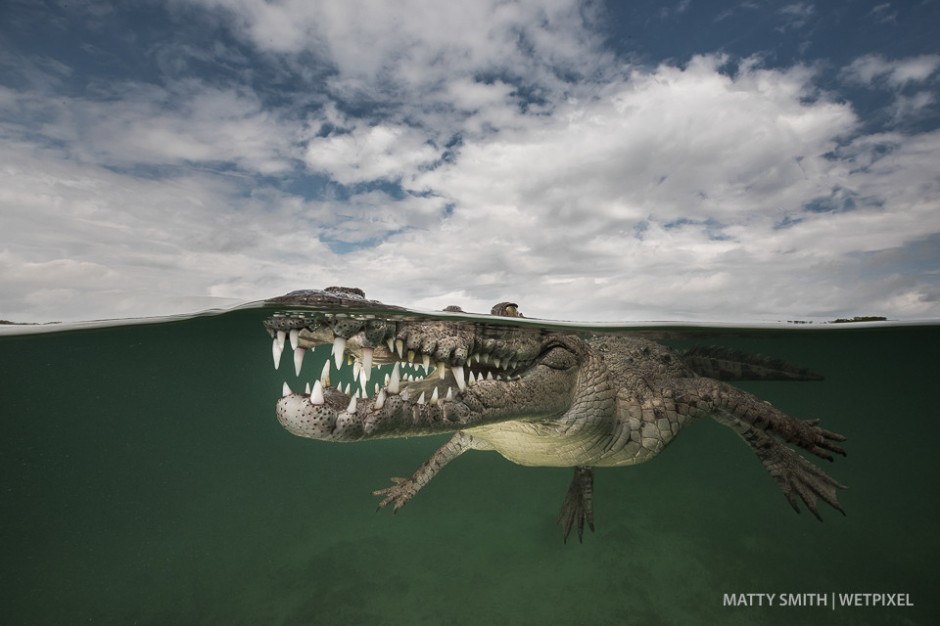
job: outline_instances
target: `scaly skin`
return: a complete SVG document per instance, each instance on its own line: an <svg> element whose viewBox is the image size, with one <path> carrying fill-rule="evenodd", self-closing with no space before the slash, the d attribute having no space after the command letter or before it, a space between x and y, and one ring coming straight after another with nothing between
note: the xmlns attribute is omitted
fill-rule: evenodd
<svg viewBox="0 0 940 626"><path fill-rule="evenodd" d="M296 292L268 301L286 306L317 306L320 316L277 315L264 322L274 339L273 350L277 366L288 335L295 346L295 359L301 359L305 349L332 342L338 367L351 357L371 375L366 390L380 377L371 367L403 361L434 366L425 381L399 381L400 365L395 365L388 384L377 393L355 397L329 386L329 372L303 395L286 389L276 406L278 421L294 435L329 441L343 441L453 433L453 437L409 478L393 478L393 486L373 492L382 498L380 505L400 509L449 462L470 449L495 450L518 465L574 467L575 475L565 499L560 518L566 540L573 528L581 539L585 523L594 530L592 505L593 467L630 465L652 459L688 424L705 415L734 430L753 449L796 511L801 500L818 519L817 497L842 512L835 489L845 488L784 444L791 444L830 461L833 453L842 454L842 436L790 416L722 380L737 378L816 379L816 374L762 358L751 358L724 350L694 350L682 355L650 340L626 335L597 335L584 339L572 333L551 332L514 323L506 317L521 317L514 303L501 303L493 308L493 323L464 319L411 319L396 314L402 309L367 300L359 290L332 287L324 291ZM356 313L377 308L389 310L388 318L367 317Z"/></svg>

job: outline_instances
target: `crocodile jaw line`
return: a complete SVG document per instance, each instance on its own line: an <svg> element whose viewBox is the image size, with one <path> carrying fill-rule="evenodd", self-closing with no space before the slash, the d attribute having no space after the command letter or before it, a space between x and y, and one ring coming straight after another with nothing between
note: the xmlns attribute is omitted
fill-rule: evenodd
<svg viewBox="0 0 940 626"><path fill-rule="evenodd" d="M417 325L406 323L388 324L383 332L369 332L368 327L345 337L357 325L347 322L344 327L326 323L302 325L294 322L295 328L272 330L272 351L276 369L281 366L284 351L291 353L296 375L301 376L306 351L326 343L332 346L331 356L316 378L302 393L291 390L286 381L276 407L277 419L285 429L297 436L330 441L349 441L370 438L430 434L457 430L466 424L469 415L486 404L472 388L477 386L512 385L528 373L538 349L535 342L522 342L523 349L514 351L491 339L472 341L446 346L441 342L426 353L420 348L434 345L423 341ZM334 388L331 384L332 367L345 373L351 368L355 382Z"/></svg>

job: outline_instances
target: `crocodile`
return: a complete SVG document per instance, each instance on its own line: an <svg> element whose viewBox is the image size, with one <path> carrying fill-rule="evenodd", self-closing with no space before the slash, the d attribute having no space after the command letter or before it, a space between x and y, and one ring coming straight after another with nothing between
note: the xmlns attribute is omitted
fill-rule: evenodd
<svg viewBox="0 0 940 626"><path fill-rule="evenodd" d="M570 467L575 469L558 518L566 542L574 528L582 541L585 525L594 532L593 468L633 465L655 458L688 424L706 416L731 429L753 450L797 514L801 503L820 521L817 497L845 515L836 493L845 487L794 450L793 446L831 462L834 454L844 455L844 436L821 427L818 420L799 420L726 381L738 379L819 379L817 374L779 362L721 349L695 349L681 353L640 334L588 334L564 327L532 326L512 301L496 304L488 317L465 315L454 305L435 317L407 316L408 310L369 299L357 288L331 287L324 290L300 290L266 301L290 310L274 314L263 323L271 336L275 367L279 367L289 337L298 377L307 351L328 343L332 351L317 379L301 393L292 391L286 381L276 405L277 420L293 435L324 441L343 442L453 433L410 477L393 477L391 486L372 492L381 498L378 508L390 506L396 513L450 462L469 450L494 450L512 462L525 466ZM330 380L352 364L354 382L332 386ZM319 314L298 310L313 307Z"/></svg>

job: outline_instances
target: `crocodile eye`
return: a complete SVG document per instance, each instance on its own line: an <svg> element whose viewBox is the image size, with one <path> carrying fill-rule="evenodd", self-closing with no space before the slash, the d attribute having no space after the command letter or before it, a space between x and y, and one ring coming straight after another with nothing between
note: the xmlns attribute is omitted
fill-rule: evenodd
<svg viewBox="0 0 940 626"><path fill-rule="evenodd" d="M569 350L559 346L556 346L549 349L540 359L540 364L553 369L562 370L570 369L578 365L577 357Z"/></svg>

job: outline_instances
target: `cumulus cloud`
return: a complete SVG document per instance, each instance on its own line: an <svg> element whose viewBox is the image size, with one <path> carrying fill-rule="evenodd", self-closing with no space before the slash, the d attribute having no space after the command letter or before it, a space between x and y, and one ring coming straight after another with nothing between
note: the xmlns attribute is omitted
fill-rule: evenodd
<svg viewBox="0 0 940 626"><path fill-rule="evenodd" d="M281 230L281 224L307 219L307 207L268 201L262 204L224 178L196 173L163 180L136 177L64 158L59 153L22 144L6 143L0 150L0 206L4 207L4 226L0 239L0 281L3 285L2 318L24 320L70 320L148 314L163 314L233 304L243 293L217 293L211 298L207 287L240 276L256 290L267 280L270 287L285 288L291 277L312 280L315 273L297 266L302 259L332 256L327 246L314 237Z"/></svg>
<svg viewBox="0 0 940 626"><path fill-rule="evenodd" d="M531 118L524 127L462 146L459 159L418 177L418 182L433 190L445 190L463 205L474 207L511 204L558 215L609 212L623 218L644 219L653 214L663 221L698 215L716 219L746 211L754 213L784 204L784 199L805 176L805 169L834 147L838 138L853 129L855 117L847 106L820 100L810 106L800 102L809 88L807 71L800 67L785 72L762 70L746 64L735 79L720 71L721 57L695 57L685 69L664 65L651 72L635 71L626 81L608 84L592 101L570 101L558 107L553 116ZM486 186L477 185L478 180L491 181Z"/></svg>
<svg viewBox="0 0 940 626"><path fill-rule="evenodd" d="M582 75L595 72L594 64L583 64L607 56L599 50L603 39L588 27L599 9L589 2L523 0L509 3L496 0L455 3L444 3L409 0L393 3L370 0L318 3L295 0L274 3L261 0L192 0L195 4L224 11L240 33L261 50L284 54L310 53L336 70L329 84L337 94L368 97L379 91L405 93L432 91L452 77L465 77L481 71L506 75L537 85L558 84L557 74Z"/></svg>
<svg viewBox="0 0 940 626"><path fill-rule="evenodd" d="M3 89L7 116L18 121L0 126L9 137L39 136L47 143L66 146L72 156L84 161L119 166L147 165L158 166L206 162L228 162L242 168L266 174L280 173L290 168L292 160L300 156L290 129L262 106L257 97L248 90L212 87L197 80L188 80L165 87L126 82L115 84L109 92L87 97L65 97L32 90L18 91Z"/></svg>
<svg viewBox="0 0 940 626"><path fill-rule="evenodd" d="M376 180L399 178L403 172L410 172L429 165L440 158L440 150L436 149L419 132L404 126L379 125L359 127L350 132L314 138L308 142L305 154L305 163L314 171L328 172L334 180L343 184L351 184Z"/></svg>

